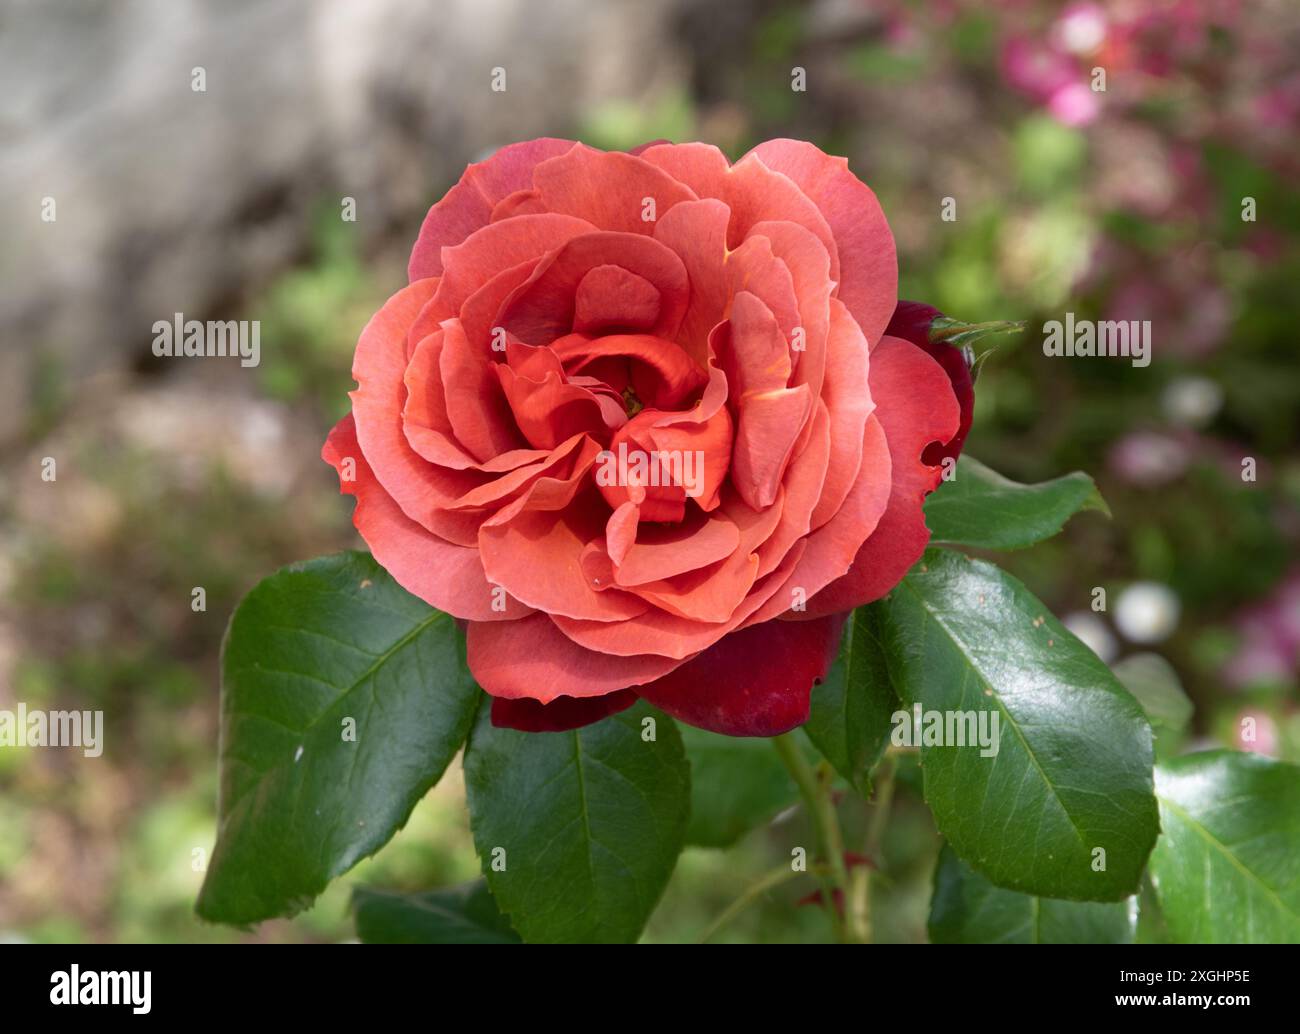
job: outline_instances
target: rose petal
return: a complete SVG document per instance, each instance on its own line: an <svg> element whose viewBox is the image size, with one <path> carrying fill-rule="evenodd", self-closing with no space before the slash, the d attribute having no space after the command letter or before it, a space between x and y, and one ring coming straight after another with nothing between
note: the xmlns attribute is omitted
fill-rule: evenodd
<svg viewBox="0 0 1300 1034"><path fill-rule="evenodd" d="M349 413L333 428L322 450L322 458L339 472L341 492L357 498L352 521L378 561L404 589L435 607L460 618L489 623L510 621L533 612L488 581L477 549L452 544L435 536L405 516L376 480L357 441L353 417Z"/></svg>
<svg viewBox="0 0 1300 1034"><path fill-rule="evenodd" d="M569 509L527 509L504 518L500 514L480 528L479 542L483 565L490 577L517 598L550 615L599 622L621 622L648 610L648 603L625 591L596 591L582 570L581 559L585 546L603 532L603 519L581 500Z"/></svg>
<svg viewBox="0 0 1300 1034"><path fill-rule="evenodd" d="M849 572L810 598L806 615L792 614L791 618L812 617L851 609L889 593L924 552L929 536L922 509L925 496L937 486L942 470L924 463L921 455L932 441L948 442L958 427L960 411L944 370L922 350L899 338L885 337L871 354L870 390L877 403L875 414L884 428L892 463L890 498L875 530L860 549Z"/></svg>
<svg viewBox="0 0 1300 1034"><path fill-rule="evenodd" d="M439 361L448 421L454 430L456 441L478 460L487 461L503 453L524 448L529 443L538 448L550 448L559 443L541 444L535 441L525 442L497 373L501 366L489 358L490 352L471 344L458 319L444 323L444 338Z"/></svg>
<svg viewBox="0 0 1300 1034"><path fill-rule="evenodd" d="M736 414L737 426L732 458L731 480L747 504L758 510L772 505L794 448L813 410L813 396L807 385L785 388L791 373L790 350L771 311L754 294L741 290L733 300L730 320L716 327L710 343L726 373L730 390L729 404Z"/></svg>
<svg viewBox="0 0 1300 1034"><path fill-rule="evenodd" d="M590 453L590 442L581 435L574 435L535 462L519 466L503 474L497 479L472 490L452 503L450 508L460 510L480 510L501 506L504 502L516 499L541 477L563 480L572 477L575 467L584 465ZM589 451L583 453L584 445Z"/></svg>
<svg viewBox="0 0 1300 1034"><path fill-rule="evenodd" d="M769 737L779 735L804 723L808 719L812 686L824 677L837 651L843 623L843 615L802 622L769 622L730 634L715 645L654 682L636 687L639 695L677 719L697 727L726 735Z"/></svg>
<svg viewBox="0 0 1300 1034"><path fill-rule="evenodd" d="M439 362L444 332L441 328L420 342L404 374L407 395L403 413L403 426L406 437L412 448L429 462L454 469L472 469L495 473L509 471L521 466L544 459L548 454L546 450L518 449L508 451L481 462L460 447L448 418Z"/></svg>
<svg viewBox="0 0 1300 1034"><path fill-rule="evenodd" d="M837 295L854 316L870 346L874 348L887 327L897 299L897 260L893 236L875 194L849 170L846 158L829 156L808 142L778 138L758 145L752 152L764 165L789 177L815 203L832 230L840 254L839 274L832 274L839 284Z"/></svg>
<svg viewBox="0 0 1300 1034"><path fill-rule="evenodd" d="M578 288L585 277L599 266L615 264L649 282L661 294L658 318L646 331L665 338L675 338L687 306L690 290L685 267L673 251L648 236L632 233L598 232L572 238L538 264L532 275L511 293L502 306L496 322L528 344L544 345L573 331Z"/></svg>
<svg viewBox="0 0 1300 1034"><path fill-rule="evenodd" d="M462 545L473 545L478 530L473 519L447 512L446 504L490 478L474 470L456 470L433 465L413 450L404 433L402 415L405 403L406 333L437 286L437 280L419 280L399 291L372 317L359 338L353 365L353 376L359 387L350 394L360 447L381 486L407 516L441 538Z"/></svg>
<svg viewBox="0 0 1300 1034"><path fill-rule="evenodd" d="M629 587L669 578L705 567L728 557L740 544L740 532L732 521L696 511L690 522L674 525L648 524L641 527L636 539L615 566L615 576L618 586Z"/></svg>
<svg viewBox="0 0 1300 1034"><path fill-rule="evenodd" d="M810 434L804 448L791 462L784 480L779 519L771 536L758 547L760 562L759 576L764 576L778 567L796 542L805 537L811 529L811 518L824 484L830 452L830 418L825 404L819 398L815 405Z"/></svg>
<svg viewBox="0 0 1300 1034"><path fill-rule="evenodd" d="M799 314L799 329L803 330L801 350L795 341L791 341L795 367L792 384L807 383L815 396L821 393L826 360L826 344L829 331L831 297L834 283L829 274L829 259L821 242L805 228L789 221L764 221L753 226L751 235L767 239L774 256L785 265L791 276Z"/></svg>
<svg viewBox="0 0 1300 1034"><path fill-rule="evenodd" d="M457 183L426 215L409 261L408 272L410 281L441 275L442 269L442 247L458 244L476 230L488 223L496 204L517 190L531 188L533 171L538 164L578 146L571 141L548 138L540 138L503 147L486 160L470 165Z"/></svg>
<svg viewBox="0 0 1300 1034"><path fill-rule="evenodd" d="M659 421L663 414L653 409L645 409L616 432L609 445L609 450L632 471L632 462L644 462L650 482L639 491L636 486L597 484L610 506L616 508L629 499L641 505L641 519L649 521L681 521L688 495L701 510L710 511L718 505L719 493L729 470L734 437L732 417L727 409L720 407L710 418L700 421L682 421L663 426ZM644 460L636 460L637 454L645 456Z"/></svg>
<svg viewBox="0 0 1300 1034"><path fill-rule="evenodd" d="M533 183L548 211L567 214L584 219L603 229L642 234L652 234L657 219L681 202L696 200L696 196L688 187L641 158L621 152L603 152L581 146L538 165L533 172ZM650 211L646 199L654 199L653 218L644 218Z"/></svg>
<svg viewBox="0 0 1300 1034"><path fill-rule="evenodd" d="M661 297L657 288L647 280L617 265L608 264L593 268L581 279L576 291L573 329L578 333L591 334L624 332L629 333L649 329L655 325L661 308Z"/></svg>
<svg viewBox="0 0 1300 1034"><path fill-rule="evenodd" d="M491 222L497 222L512 218L519 215L544 213L546 209L537 191L530 188L516 191L506 196L494 206L491 215Z"/></svg>
<svg viewBox="0 0 1300 1034"><path fill-rule="evenodd" d="M811 518L811 528L819 528L838 511L863 466L863 429L875 407L869 385L869 351L866 340L843 304L837 299L832 299L830 330L826 350L826 372L823 381L823 395L831 420L831 450L821 496ZM864 476L880 477L875 470L862 469Z"/></svg>
<svg viewBox="0 0 1300 1034"><path fill-rule="evenodd" d="M575 237L593 232L598 228L583 220L553 212L520 216L483 226L457 245L443 249L443 270L437 293L438 301L446 311L456 312L471 295L503 270L527 261L536 261Z"/></svg>
<svg viewBox="0 0 1300 1034"><path fill-rule="evenodd" d="M835 514L803 540L803 553L784 587L750 618L750 624L781 615L797 605L806 611L807 601L852 569L864 544L879 525L889 502L891 459L881 422L872 414L863 430L863 476L858 479ZM795 610L792 617L801 617L801 611Z"/></svg>
<svg viewBox="0 0 1300 1034"><path fill-rule="evenodd" d="M508 404L513 423L532 446L539 449L553 449L575 434L591 434L595 440L605 440L610 433L605 414L596 396L589 388L569 382L557 356L549 349L511 343L509 348L510 364L492 364L490 368L498 379ZM617 417L625 417L620 408Z"/></svg>
<svg viewBox="0 0 1300 1034"><path fill-rule="evenodd" d="M708 379L704 369L694 363L684 350L672 341L644 334L611 334L595 338L574 334L559 339L550 346L571 376L594 372L620 392L629 382L642 404L650 408L671 409L682 404L705 387Z"/></svg>
<svg viewBox="0 0 1300 1034"><path fill-rule="evenodd" d="M944 342L931 342L928 336L933 319L942 315L941 311L922 303L900 300L886 333L907 340L923 349L943 367L949 378L961 409L960 425L956 434L947 444L931 443L923 457L924 462L931 465L940 465L945 458L956 459L960 454L973 420L974 397L972 373L961 350Z"/></svg>
<svg viewBox="0 0 1300 1034"><path fill-rule="evenodd" d="M755 224L767 220L785 220L804 226L821 241L830 259L830 277L837 281L840 276L837 239L822 210L791 179L751 153L729 167L725 156L715 147L700 142L649 148L643 156L647 162L658 166L689 187L701 198L719 198L732 212L727 233L728 247L734 250L750 235Z"/></svg>
<svg viewBox="0 0 1300 1034"><path fill-rule="evenodd" d="M596 722L627 709L638 701L636 693L630 690L621 690L600 696L581 698L561 696L546 704L524 698L493 697L491 703L491 722L494 727L514 729L527 732L561 732L570 731Z"/></svg>
<svg viewBox="0 0 1300 1034"><path fill-rule="evenodd" d="M725 622L707 623L686 619L654 607L626 621L604 622L555 617L555 624L567 636L588 649L615 656L631 656L647 654L684 659L710 646L738 627L783 588L802 554L804 543L796 542L770 576L756 581L743 601ZM727 563L726 574L720 577L721 583L738 571L743 576L751 564L752 545L747 541L746 529L742 526L742 545Z"/></svg>
<svg viewBox="0 0 1300 1034"><path fill-rule="evenodd" d="M703 366L707 357L707 342L710 332L723 316L730 294L730 286L723 272L726 256L726 231L731 213L721 201L710 199L678 204L658 220L653 236L678 255L688 273L690 288L689 302L676 339L696 363Z"/></svg>
<svg viewBox="0 0 1300 1034"><path fill-rule="evenodd" d="M656 656L615 657L585 649L563 635L546 614L533 614L520 620L509 622L470 622L467 631L467 661L471 673L482 688L495 697L532 699L544 704L564 696L586 698L598 697L661 677L681 662L674 659Z"/></svg>

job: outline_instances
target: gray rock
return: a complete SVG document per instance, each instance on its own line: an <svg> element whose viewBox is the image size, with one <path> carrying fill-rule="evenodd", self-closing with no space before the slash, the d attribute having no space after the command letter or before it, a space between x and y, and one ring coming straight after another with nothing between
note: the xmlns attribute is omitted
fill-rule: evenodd
<svg viewBox="0 0 1300 1034"><path fill-rule="evenodd" d="M177 312L199 319L234 317L249 294L302 255L309 239L311 207L323 198L356 198L358 228L369 239L411 240L425 209L469 162L516 138L572 134L594 101L642 98L680 61L671 36L679 2L672 0L449 0L435 4L393 0L222 0L0 0L0 283L0 442L23 428L30 384L38 363L51 363L72 380L147 359L153 322ZM491 90L492 69L506 69L506 92ZM41 218L45 198L54 199L55 221ZM206 90L193 90L194 69L203 68Z"/></svg>

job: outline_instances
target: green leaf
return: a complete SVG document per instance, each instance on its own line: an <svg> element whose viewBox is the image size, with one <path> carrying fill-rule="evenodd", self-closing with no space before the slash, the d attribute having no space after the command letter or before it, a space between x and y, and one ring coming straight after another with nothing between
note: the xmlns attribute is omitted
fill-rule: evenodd
<svg viewBox="0 0 1300 1034"><path fill-rule="evenodd" d="M880 640L881 615L878 606L857 607L846 624L838 657L821 685L813 687L809 721L803 727L807 736L838 773L865 797L870 795L870 773L884 752L891 732L891 717L901 706L889 680L885 657Z"/></svg>
<svg viewBox="0 0 1300 1034"><path fill-rule="evenodd" d="M960 456L953 480L944 482L925 500L925 517L934 541L992 550L1012 550L1026 547L1056 535L1072 515L1085 510L1097 510L1109 516L1109 510L1091 478L1079 471L1039 484L1028 485L1011 481L969 456Z"/></svg>
<svg viewBox="0 0 1300 1034"><path fill-rule="evenodd" d="M684 725L680 731L690 763L691 777L691 813L685 839L688 844L719 848L729 847L751 830L765 823L799 799L798 789L768 739L725 736Z"/></svg>
<svg viewBox="0 0 1300 1034"><path fill-rule="evenodd" d="M1098 658L1072 635L1019 582L989 563L934 549L886 600L887 653L894 685L908 706L921 704L928 729L935 711L949 746L921 739L925 793L939 827L961 858L999 886L1047 897L1081 900L1118 900L1133 894L1157 833L1157 809L1153 794L1151 730L1139 706ZM982 730L991 754L975 741ZM959 732L967 745L955 745Z"/></svg>
<svg viewBox="0 0 1300 1034"><path fill-rule="evenodd" d="M354 888L352 900L358 936L363 943L450 944L517 943L521 940L497 907L485 881L481 879L463 885L410 895L363 886Z"/></svg>
<svg viewBox="0 0 1300 1034"><path fill-rule="evenodd" d="M1126 944L1134 942L1138 916L1136 896L1117 902L1080 902L1033 896L997 887L962 862L949 846L944 846L936 869L928 928L932 943L987 944L991 943L1038 944L1083 943Z"/></svg>
<svg viewBox="0 0 1300 1034"><path fill-rule="evenodd" d="M527 942L631 942L637 938L670 877L683 842L690 806L690 773L680 735L671 720L641 702L628 710L577 730L563 733L528 733L492 727L488 708L484 708L467 747L464 767L473 834L487 880L498 903ZM654 740L642 738L645 720L653 718Z"/></svg>
<svg viewBox="0 0 1300 1034"><path fill-rule="evenodd" d="M1151 858L1151 872L1172 941L1184 943L1300 943L1300 767L1253 754L1224 751L1211 751L1175 758L1155 770L1163 833Z"/></svg>
<svg viewBox="0 0 1300 1034"><path fill-rule="evenodd" d="M1194 705L1186 695L1176 672L1166 659L1155 653L1143 652L1131 655L1112 665L1113 672L1125 687L1139 702L1153 724L1176 731L1184 728L1190 720Z"/></svg>
<svg viewBox="0 0 1300 1034"><path fill-rule="evenodd" d="M930 341L936 343L943 342L955 347L967 347L988 336L1006 333L1016 333L1023 332L1026 325L1025 321L992 321L977 323L970 323L944 316L938 316L932 321L928 336Z"/></svg>
<svg viewBox="0 0 1300 1034"><path fill-rule="evenodd" d="M436 783L468 734L480 694L463 665L463 639L450 618L404 592L369 555L351 551L283 569L254 587L234 613L222 652L222 764L218 837L197 907L200 917L239 925L294 913L309 905L331 880L383 846L406 822L415 804Z"/></svg>

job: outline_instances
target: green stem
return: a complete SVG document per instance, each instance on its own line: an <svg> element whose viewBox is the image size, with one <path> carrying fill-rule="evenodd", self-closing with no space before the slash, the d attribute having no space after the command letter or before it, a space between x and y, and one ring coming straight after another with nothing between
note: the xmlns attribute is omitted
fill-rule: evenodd
<svg viewBox="0 0 1300 1034"><path fill-rule="evenodd" d="M850 941L850 933L846 928L834 891L839 890L841 899L847 894L848 883L844 857L843 839L835 809L831 799L831 781L827 770L818 775L809 763L793 733L787 733L772 739L773 745L795 782L805 803L817 842L819 859L826 864L827 874L822 879L822 898L837 941L845 943Z"/></svg>
<svg viewBox="0 0 1300 1034"><path fill-rule="evenodd" d="M894 793L897 762L893 755L886 755L879 768L874 804L867 830L864 853L874 866L882 867L881 847ZM861 928L867 941L871 940L872 887L871 866L865 865L853 875L860 877L852 889L856 890L860 896L857 903L860 915Z"/></svg>
<svg viewBox="0 0 1300 1034"><path fill-rule="evenodd" d="M697 943L705 943L724 926L766 894L784 883L805 874L793 869L788 865L782 865L759 879L725 909L698 937ZM814 865L813 875L825 875L825 868Z"/></svg>

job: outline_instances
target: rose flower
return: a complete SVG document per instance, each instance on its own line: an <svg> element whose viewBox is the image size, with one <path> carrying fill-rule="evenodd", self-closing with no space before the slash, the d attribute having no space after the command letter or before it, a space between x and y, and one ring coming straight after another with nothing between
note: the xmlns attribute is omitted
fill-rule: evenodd
<svg viewBox="0 0 1300 1034"><path fill-rule="evenodd" d="M797 140L769 140L733 165L712 145L651 144L632 153L602 152L568 140L540 139L508 146L475 166L427 214L409 261L409 284L390 298L360 334L353 367L352 412L333 429L322 453L356 501L354 524L378 560L405 589L465 623L470 672L493 699L493 722L529 730L569 729L618 711L641 697L688 724L732 735L776 735L807 719L811 689L835 655L846 611L890 592L929 540L921 506L969 425L970 377L958 351L926 341L933 309L904 302L893 337L898 272L893 237L876 197L839 159Z"/></svg>

